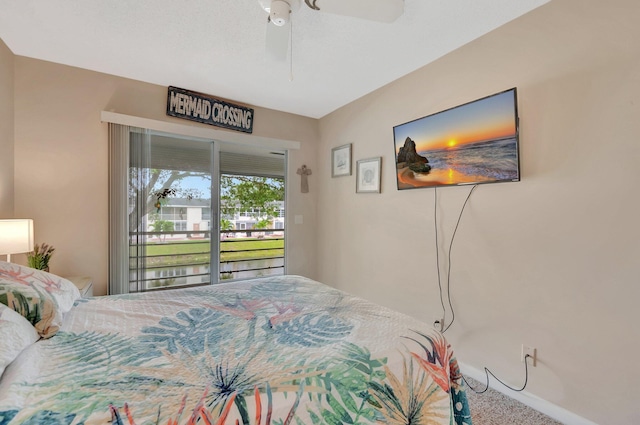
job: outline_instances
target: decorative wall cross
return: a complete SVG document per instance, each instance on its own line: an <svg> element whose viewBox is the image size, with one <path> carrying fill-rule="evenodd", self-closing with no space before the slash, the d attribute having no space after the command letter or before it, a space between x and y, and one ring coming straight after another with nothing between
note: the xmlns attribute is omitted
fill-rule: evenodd
<svg viewBox="0 0 640 425"><path fill-rule="evenodd" d="M308 179L307 176L311 175L312 171L305 165L302 166L302 167L297 170L297 174L302 176L301 177L301 192L304 193L308 193L309 191Z"/></svg>

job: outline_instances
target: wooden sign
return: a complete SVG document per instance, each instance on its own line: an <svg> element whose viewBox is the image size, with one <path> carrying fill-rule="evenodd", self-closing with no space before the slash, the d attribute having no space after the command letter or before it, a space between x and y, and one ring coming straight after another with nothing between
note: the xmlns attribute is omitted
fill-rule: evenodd
<svg viewBox="0 0 640 425"><path fill-rule="evenodd" d="M225 128L248 133L252 133L254 110L251 108L232 104L209 96L179 88L170 86L168 89L167 104L167 115Z"/></svg>

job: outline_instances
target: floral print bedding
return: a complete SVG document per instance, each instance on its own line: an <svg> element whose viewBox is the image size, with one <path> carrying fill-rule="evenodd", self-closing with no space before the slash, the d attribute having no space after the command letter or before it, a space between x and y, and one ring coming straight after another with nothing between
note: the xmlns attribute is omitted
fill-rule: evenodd
<svg viewBox="0 0 640 425"><path fill-rule="evenodd" d="M160 424L164 425L195 424L295 425L310 424L472 424L457 362L445 337L424 323L300 276L280 276L202 287L77 300L55 336L31 345L6 369L0 381L0 424Z"/></svg>
<svg viewBox="0 0 640 425"><path fill-rule="evenodd" d="M12 309L29 321L43 338L49 338L57 332L62 322L63 315L71 309L76 299L80 298L80 293L72 282L53 274L16 264L0 261L0 303Z"/></svg>

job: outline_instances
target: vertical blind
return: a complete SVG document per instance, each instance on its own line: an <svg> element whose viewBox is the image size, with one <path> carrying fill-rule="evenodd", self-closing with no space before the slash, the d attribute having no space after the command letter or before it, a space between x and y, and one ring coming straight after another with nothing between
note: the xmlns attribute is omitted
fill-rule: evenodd
<svg viewBox="0 0 640 425"><path fill-rule="evenodd" d="M147 262L146 249L147 249L145 232L148 227L147 206L150 195L151 177L151 133L147 130L131 129L129 141L129 167L128 190L128 245L129 292L140 292L145 290L146 260Z"/></svg>
<svg viewBox="0 0 640 425"><path fill-rule="evenodd" d="M108 291L109 295L125 293L129 293L129 244L128 240L129 228L129 220L128 215L130 211L128 199L128 189L130 154L130 135L134 128L127 126L109 123L109 263L109 274ZM142 129L134 129L142 133Z"/></svg>
<svg viewBox="0 0 640 425"><path fill-rule="evenodd" d="M109 124L110 165L109 182L110 233L109 284L109 294L118 294L143 291L147 289L148 278L147 261L147 244L149 225L149 213L153 211L154 197L152 191L170 188L186 176L197 173L211 176L214 171L213 141L185 139L175 136L158 134L146 129L114 124ZM213 190L201 194L211 207ZM211 219L213 230L217 231L217 220ZM164 179L159 178L159 170L165 173ZM211 208L212 213L218 208ZM218 267L212 267L216 272Z"/></svg>

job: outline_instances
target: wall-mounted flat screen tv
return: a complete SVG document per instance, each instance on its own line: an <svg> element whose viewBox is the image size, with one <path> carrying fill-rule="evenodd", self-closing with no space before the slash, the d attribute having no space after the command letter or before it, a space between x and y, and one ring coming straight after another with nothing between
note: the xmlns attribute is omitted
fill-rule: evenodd
<svg viewBox="0 0 640 425"><path fill-rule="evenodd" d="M516 87L508 90L405 123L394 127L394 138L397 184L398 190L429 187L520 181L519 160L519 146L517 100Z"/></svg>

